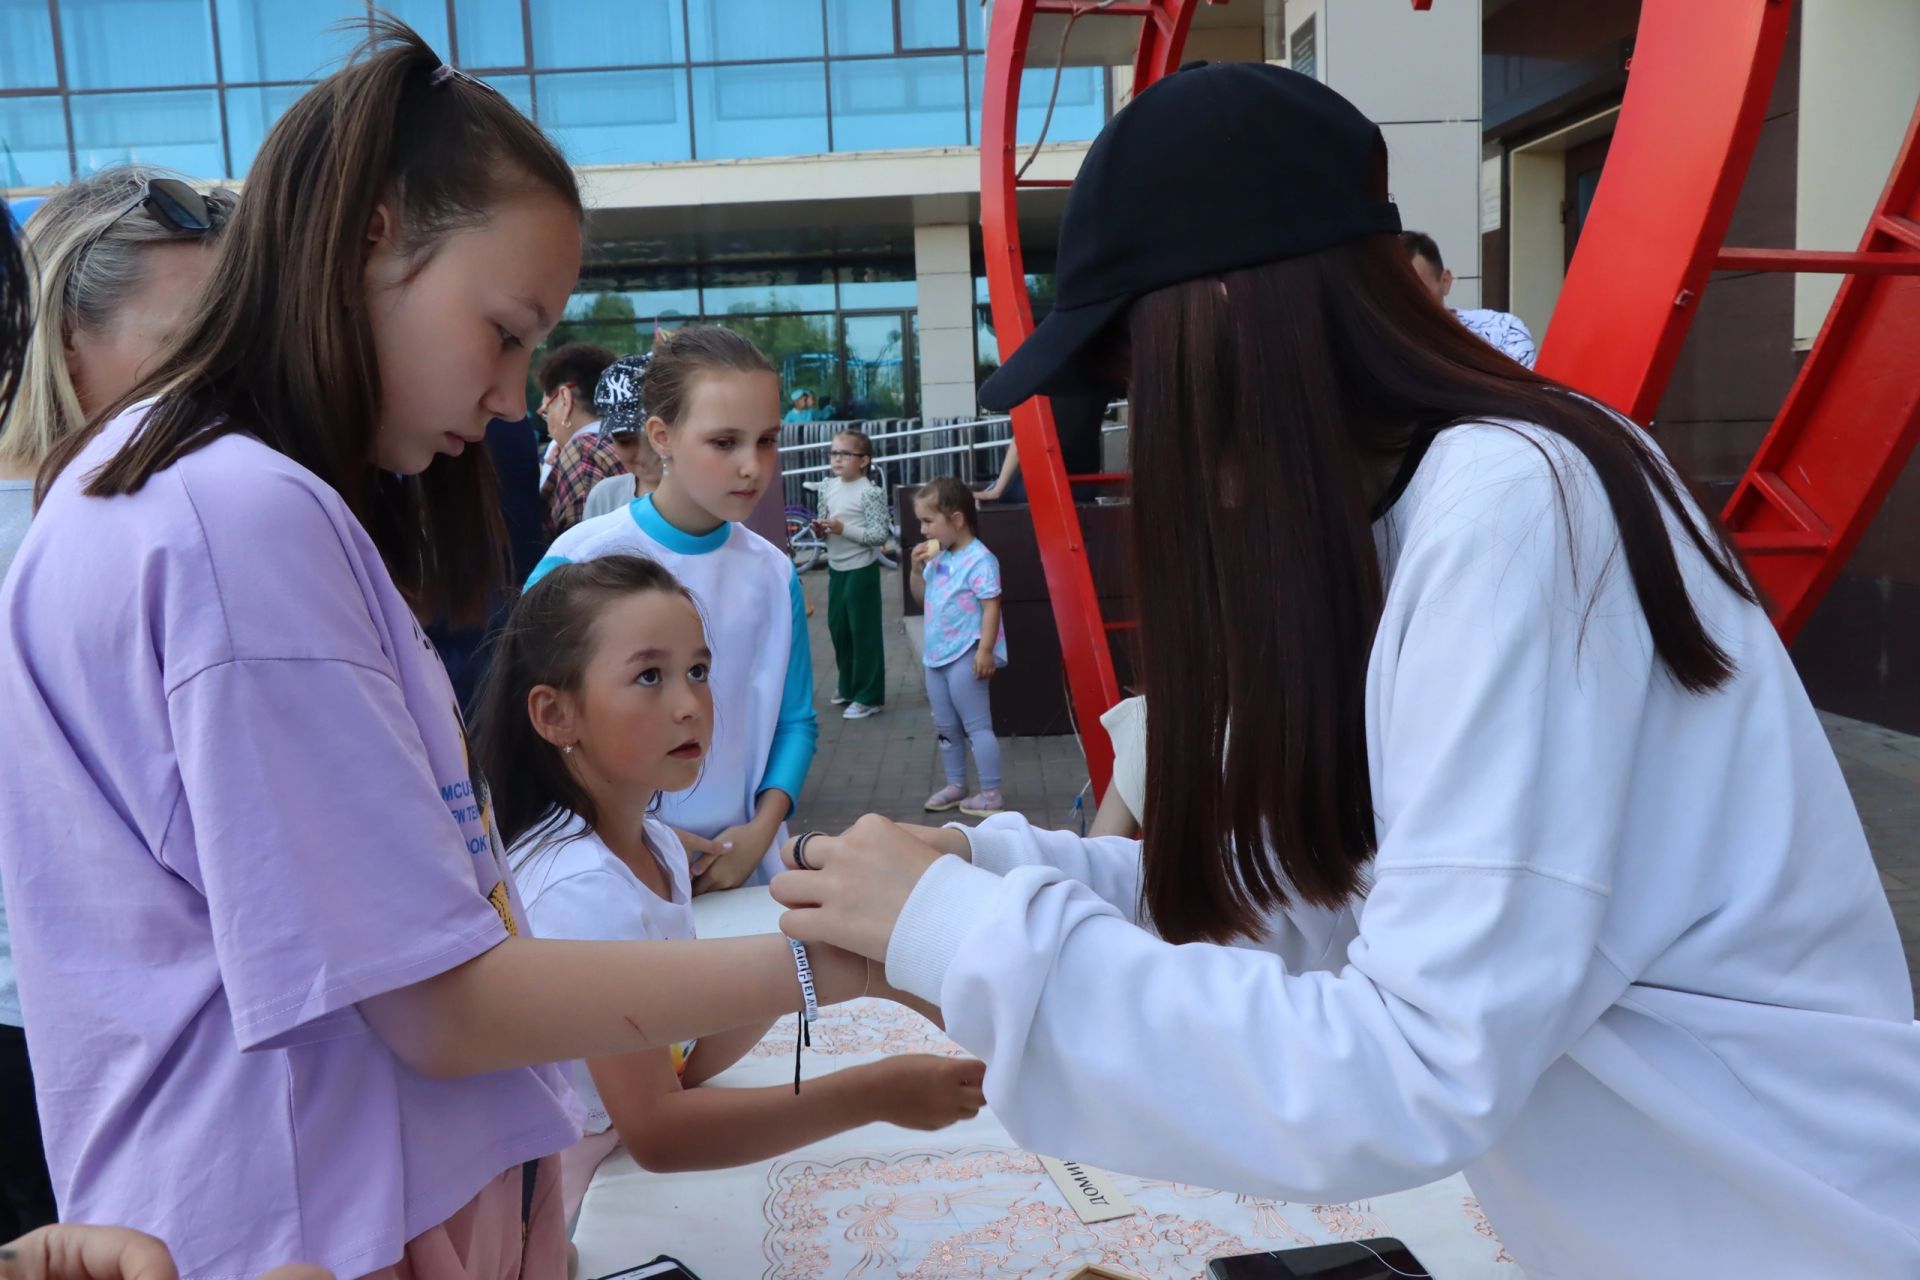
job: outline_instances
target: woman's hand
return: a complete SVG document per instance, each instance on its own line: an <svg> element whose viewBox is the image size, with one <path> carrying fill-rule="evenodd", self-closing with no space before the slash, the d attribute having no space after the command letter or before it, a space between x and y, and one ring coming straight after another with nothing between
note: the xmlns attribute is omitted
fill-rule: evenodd
<svg viewBox="0 0 1920 1280"><path fill-rule="evenodd" d="M840 837L817 835L807 843L806 859L815 870L785 872L773 880L772 896L788 909L779 926L790 937L809 942L823 941L883 962L895 922L921 876L943 853L883 817L868 814Z"/></svg>
<svg viewBox="0 0 1920 1280"><path fill-rule="evenodd" d="M973 675L980 680L990 680L997 670L991 646L983 642L977 646L972 665Z"/></svg>
<svg viewBox="0 0 1920 1280"><path fill-rule="evenodd" d="M941 853L957 856L965 861L971 861L971 845L963 830L951 827L934 827L909 823L894 823L896 829L909 835ZM795 853L799 840L797 836L788 839L782 847L782 860L788 869L800 869ZM826 833L815 833L817 837ZM809 851L809 862L813 861Z"/></svg>

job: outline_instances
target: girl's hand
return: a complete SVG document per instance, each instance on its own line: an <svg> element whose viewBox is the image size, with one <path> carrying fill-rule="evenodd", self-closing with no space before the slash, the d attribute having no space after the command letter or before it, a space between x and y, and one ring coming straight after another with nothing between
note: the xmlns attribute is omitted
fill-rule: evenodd
<svg viewBox="0 0 1920 1280"><path fill-rule="evenodd" d="M772 893L776 901L789 908L779 926L790 937L809 942L824 941L882 962L897 918L922 875L943 854L882 817L868 814L840 837L817 836L807 844L807 861L819 870L785 872L773 880Z"/></svg>
<svg viewBox="0 0 1920 1280"><path fill-rule="evenodd" d="M915 545L912 554L912 561L917 566L923 567L931 562L940 552L940 545L936 539L929 538Z"/></svg>
<svg viewBox="0 0 1920 1280"><path fill-rule="evenodd" d="M753 821L721 831L711 842L715 849L715 855L695 878L693 891L696 895L738 887L750 877L772 843L773 831Z"/></svg>
<svg viewBox="0 0 1920 1280"><path fill-rule="evenodd" d="M845 530L844 522L837 518L831 518L820 522L824 532L834 535L843 535Z"/></svg>
<svg viewBox="0 0 1920 1280"><path fill-rule="evenodd" d="M980 680L990 680L996 672L996 666L992 648L983 642L977 646L972 666L975 677Z"/></svg>
<svg viewBox="0 0 1920 1280"><path fill-rule="evenodd" d="M697 881L718 858L722 851L713 841L692 832L674 828L674 833L681 841L688 854L691 877Z"/></svg>
<svg viewBox="0 0 1920 1280"><path fill-rule="evenodd" d="M983 1089L985 1064L972 1059L952 1059L931 1055L904 1055L891 1057L861 1069L872 1077L866 1083L871 1090L877 1119L917 1131L934 1131L977 1115L985 1104Z"/></svg>

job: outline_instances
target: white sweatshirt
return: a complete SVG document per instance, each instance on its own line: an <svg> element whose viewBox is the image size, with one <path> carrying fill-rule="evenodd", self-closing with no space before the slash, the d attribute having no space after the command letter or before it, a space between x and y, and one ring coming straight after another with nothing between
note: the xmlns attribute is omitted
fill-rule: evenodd
<svg viewBox="0 0 1920 1280"><path fill-rule="evenodd" d="M1379 844L1368 894L1348 911L1287 910L1256 945L1171 947L1140 926L1138 845L1036 830L1006 815L972 831L973 864L945 857L924 876L897 923L887 962L891 982L942 1005L951 1036L988 1063L988 1102L1023 1146L1119 1170L1287 1200L1335 1202L1412 1187L1461 1169L1529 1278L1920 1277L1920 1028L1894 922L1840 771L1790 661L1763 612L1732 595L1689 547L1681 563L1702 619L1739 666L1737 677L1711 696L1687 695L1658 666L1604 496L1581 456L1538 429L1477 424L1444 431L1379 530L1389 590L1367 670L1365 716ZM1567 488L1564 516L1537 441L1554 454Z"/></svg>

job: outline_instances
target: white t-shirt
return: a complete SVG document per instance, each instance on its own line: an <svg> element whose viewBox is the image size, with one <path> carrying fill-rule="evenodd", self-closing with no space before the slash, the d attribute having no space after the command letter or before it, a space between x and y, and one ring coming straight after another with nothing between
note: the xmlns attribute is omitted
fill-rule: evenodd
<svg viewBox="0 0 1920 1280"><path fill-rule="evenodd" d="M1364 898L1337 912L1296 905L1269 918L1264 936L1239 946L1171 946L1141 926L1139 845L1035 830L1015 816L994 817L971 833L973 864L945 857L922 878L898 920L887 959L891 983L942 1005L950 1036L987 1062L987 1101L1023 1147L1061 1151L1114 1170L1289 1200L1340 1203L1464 1173L1502 1239L1531 1278L1920 1277L1920 1030L1900 938L1841 771L1786 651L1765 613L1727 589L1681 535L1678 560L1697 614L1738 668L1714 693L1690 695L1659 665L1600 482L1582 456L1539 428L1470 423L1443 431L1377 531L1387 592L1367 664L1364 711L1378 846ZM1542 450L1553 456L1567 499L1562 507Z"/></svg>
<svg viewBox="0 0 1920 1280"><path fill-rule="evenodd" d="M1113 752L1113 765L1110 786L1116 790L1137 824L1145 822L1144 802L1146 759L1146 704L1144 696L1122 699L1100 717L1102 726L1107 731Z"/></svg>
<svg viewBox="0 0 1920 1280"><path fill-rule="evenodd" d="M689 940L695 937L688 854L667 824L650 818L645 826L648 838L669 880L671 899L661 899L577 817L570 816L549 832L537 829L520 838L508 855L534 937L581 941L644 941ZM604 1133L612 1123L584 1061L570 1064L572 1082L587 1115L582 1125L588 1134ZM694 1042L673 1045L674 1067L682 1070Z"/></svg>

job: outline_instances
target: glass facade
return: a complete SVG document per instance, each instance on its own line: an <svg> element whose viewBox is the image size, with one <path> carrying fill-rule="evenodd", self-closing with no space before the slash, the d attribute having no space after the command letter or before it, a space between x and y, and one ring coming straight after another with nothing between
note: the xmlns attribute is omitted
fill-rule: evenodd
<svg viewBox="0 0 1920 1280"><path fill-rule="evenodd" d="M980 0L388 0L380 6L410 23L453 61L489 82L546 128L576 164L601 165L964 145L977 142L984 60ZM45 186L125 159L162 164L201 178L243 177L273 120L351 47L370 8L359 0L0 0L0 187ZM1055 141L1085 140L1096 134L1108 112L1106 77L1099 68L1067 69L1048 136ZM1051 85L1050 76L1028 76L1019 123L1023 139L1037 134Z"/></svg>
<svg viewBox="0 0 1920 1280"><path fill-rule="evenodd" d="M721 324L750 337L766 354L780 376L784 398L806 389L835 416L854 418L902 417L917 414L916 288L910 259L853 262L718 263L701 267L589 268L550 344L594 340L622 354L648 348L657 330L695 322Z"/></svg>

